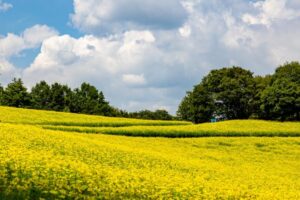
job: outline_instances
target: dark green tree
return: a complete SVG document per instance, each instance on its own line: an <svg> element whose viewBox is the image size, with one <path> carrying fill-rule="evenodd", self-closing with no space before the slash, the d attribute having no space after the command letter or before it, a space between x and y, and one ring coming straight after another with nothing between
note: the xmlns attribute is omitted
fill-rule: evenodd
<svg viewBox="0 0 300 200"><path fill-rule="evenodd" d="M204 85L200 84L195 86L191 96L192 107L191 108L192 117L192 122L196 123L200 123L209 121L213 115L215 108L215 103L213 97L213 96L207 89Z"/></svg>
<svg viewBox="0 0 300 200"><path fill-rule="evenodd" d="M255 83L252 72L241 68L233 66L234 67L213 70L206 76L202 80L198 85L196 85L191 93L187 93L186 97L182 100L177 113L179 118L192 121L195 123L207 122L213 117L225 118L226 119L248 119L255 109Z"/></svg>
<svg viewBox="0 0 300 200"><path fill-rule="evenodd" d="M294 83L300 84L300 66L299 62L297 62L293 61L295 62L285 63L285 64L280 66L276 69L275 73L272 78L271 83L272 85L276 80L285 78L291 82L296 82Z"/></svg>
<svg viewBox="0 0 300 200"><path fill-rule="evenodd" d="M285 121L286 120L300 120L300 64L297 62L290 62L292 63L287 63L283 65L276 69L276 71L271 80L271 84L262 92L261 97L261 105L260 107L262 112L263 118L268 119Z"/></svg>
<svg viewBox="0 0 300 200"><path fill-rule="evenodd" d="M2 86L0 84L0 105L2 105L3 99L4 90Z"/></svg>
<svg viewBox="0 0 300 200"><path fill-rule="evenodd" d="M103 93L98 91L97 88L87 83L82 83L81 87L74 90L74 91L71 98L70 105L70 110L71 112L80 113L90 114L105 115L109 115L113 114L113 110L105 100Z"/></svg>
<svg viewBox="0 0 300 200"><path fill-rule="evenodd" d="M69 107L71 95L71 89L66 85L62 85L58 83L55 83L51 85L50 92L50 96L49 100L50 100L49 104L49 108L52 110L59 111L68 111L70 110Z"/></svg>
<svg viewBox="0 0 300 200"><path fill-rule="evenodd" d="M193 117L192 104L192 92L187 92L186 96L183 99L179 105L177 112L177 116L180 120L193 121Z"/></svg>
<svg viewBox="0 0 300 200"><path fill-rule="evenodd" d="M44 81L40 81L42 82L36 84L32 89L30 94L32 99L32 107L36 109L49 109L50 107L51 87Z"/></svg>
<svg viewBox="0 0 300 200"><path fill-rule="evenodd" d="M254 105L255 87L255 82L251 72L242 68L234 66L229 68L224 68L217 70L213 70L204 78L202 82L203 86L211 95L215 103L215 110L216 114L224 117L228 119L247 119L251 114L253 110Z"/></svg>
<svg viewBox="0 0 300 200"><path fill-rule="evenodd" d="M3 93L2 101L3 105L17 107L29 107L31 102L30 100L30 96L28 93L26 88L23 84L22 80L20 79L14 78L11 83L9 83Z"/></svg>
<svg viewBox="0 0 300 200"><path fill-rule="evenodd" d="M154 112L155 119L160 120L172 120L173 118L166 110L162 109L159 109Z"/></svg>
<svg viewBox="0 0 300 200"><path fill-rule="evenodd" d="M254 94L253 105L253 109L252 113L250 117L256 119L261 118L263 117L263 113L261 111L260 107L262 102L261 101L261 97L264 90L270 85L272 77L271 75L268 75L264 76L255 76L254 79L255 84L254 91L255 91Z"/></svg>

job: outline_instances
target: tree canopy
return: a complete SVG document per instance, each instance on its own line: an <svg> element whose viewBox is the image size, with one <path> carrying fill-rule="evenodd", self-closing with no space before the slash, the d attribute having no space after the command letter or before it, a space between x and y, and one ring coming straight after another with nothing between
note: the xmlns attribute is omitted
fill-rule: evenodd
<svg viewBox="0 0 300 200"><path fill-rule="evenodd" d="M115 108L108 103L102 91L100 91L94 86L88 83L82 83L80 87L72 90L69 86L58 83L54 83L51 85L44 81L37 83L32 87L30 92L28 92L21 79L14 78L11 83L10 82L5 89L0 84L0 105L31 108L36 109L49 110L70 112L96 115L113 116L134 118L167 120L171 120L174 118L165 110L158 110L154 111L144 110L137 112L129 112Z"/></svg>
<svg viewBox="0 0 300 200"><path fill-rule="evenodd" d="M202 80L191 92L187 92L187 94L183 99L178 108L177 115L180 119L192 121L195 123L206 122L213 118L232 119L240 119L257 118L273 120L299 120L300 110L300 64L297 62L291 62L278 67L273 75L259 76L253 76L253 73L240 67L235 66L221 69L213 70L206 76Z"/></svg>

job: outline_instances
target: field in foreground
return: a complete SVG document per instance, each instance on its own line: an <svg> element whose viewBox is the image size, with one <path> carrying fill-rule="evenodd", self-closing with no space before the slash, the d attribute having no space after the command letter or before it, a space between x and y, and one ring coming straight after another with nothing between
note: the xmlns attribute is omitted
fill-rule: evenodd
<svg viewBox="0 0 300 200"><path fill-rule="evenodd" d="M155 199L300 199L300 137L213 137L191 138L135 137L118 136L98 134L87 134L54 130L44 130L43 116L50 114L46 112L22 110L0 107L0 111L4 111L10 113L5 115L1 112L0 119L0 199L36 199L40 198L51 199ZM93 125L81 115L72 115L73 121L82 123L86 120L87 126L101 124L101 120L94 118ZM53 113L52 117L47 118L51 126L59 119L63 118L64 123L73 122L64 117L60 117L66 113ZM40 116L36 125L25 117L31 112ZM90 127L81 127L77 123L77 128L85 129ZM138 128L130 125L132 129Z"/></svg>

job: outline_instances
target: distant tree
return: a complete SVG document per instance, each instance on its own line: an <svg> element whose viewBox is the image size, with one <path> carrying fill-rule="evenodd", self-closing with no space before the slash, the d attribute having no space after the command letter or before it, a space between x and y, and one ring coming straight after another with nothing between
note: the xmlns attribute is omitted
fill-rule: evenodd
<svg viewBox="0 0 300 200"><path fill-rule="evenodd" d="M93 114L102 115L106 115L108 116L113 115L114 110L110 107L108 102L105 101L105 97L101 91L100 92L93 86L87 83L82 83L81 87L74 90L71 97L70 106L70 111L73 112L78 113Z"/></svg>
<svg viewBox="0 0 300 200"><path fill-rule="evenodd" d="M130 113L130 117L132 118L143 119L154 119L154 117L155 117L153 112L149 110L141 110L143 111L135 112Z"/></svg>
<svg viewBox="0 0 300 200"><path fill-rule="evenodd" d="M264 76L255 76L254 79L255 85L254 92L253 105L253 109L252 113L250 117L253 118L261 118L263 117L263 113L261 111L260 107L262 103L261 101L261 97L264 90L270 85L272 77L271 75L268 75Z"/></svg>
<svg viewBox="0 0 300 200"><path fill-rule="evenodd" d="M115 115L114 111L115 113L115 109L109 105L109 102L105 100L105 99L104 95L102 91L99 92L99 97L98 102L100 113L106 116L113 116Z"/></svg>
<svg viewBox="0 0 300 200"><path fill-rule="evenodd" d="M30 93L32 100L32 107L36 109L48 109L50 108L51 94L51 89L49 85L44 81L40 81L42 82L36 84L31 90L31 93Z"/></svg>
<svg viewBox="0 0 300 200"><path fill-rule="evenodd" d="M280 66L276 69L275 73L272 78L271 83L272 84L277 80L285 78L286 79L297 84L300 84L300 66L299 62L293 61L295 62L285 63L285 64Z"/></svg>
<svg viewBox="0 0 300 200"><path fill-rule="evenodd" d="M216 70L212 70L208 75L204 77L200 83L194 87L193 91L187 94L182 101L177 112L179 118L192 121L195 123L208 122L213 116L228 119L247 119L252 114L255 107L255 82L253 78L252 72L238 67L234 66L229 68L224 68Z"/></svg>
<svg viewBox="0 0 300 200"><path fill-rule="evenodd" d="M270 86L269 86L262 92L261 97L261 102L262 102L260 107L263 114L263 118L268 119L285 121L286 120L300 120L300 64L297 62L290 62L292 63L287 63L277 68L275 73L272 78Z"/></svg>
<svg viewBox="0 0 300 200"><path fill-rule="evenodd" d="M173 118L173 116L169 114L166 110L160 109L159 109L155 111L146 110L142 110L137 112L133 112L129 113L125 116L122 117L126 117L126 116L130 118L142 119L155 120L172 120Z"/></svg>
<svg viewBox="0 0 300 200"><path fill-rule="evenodd" d="M253 109L254 103L255 89L255 83L251 72L242 68L233 66L229 68L224 68L217 70L213 70L204 78L202 82L203 86L211 95L215 103L215 110L217 115L222 115L228 119L247 119L251 114Z"/></svg>
<svg viewBox="0 0 300 200"><path fill-rule="evenodd" d="M2 86L1 85L0 83L0 105L2 105L3 99L4 90Z"/></svg>
<svg viewBox="0 0 300 200"><path fill-rule="evenodd" d="M193 117L192 102L192 92L187 92L186 96L184 97L179 106L176 114L177 116L180 120L193 121Z"/></svg>
<svg viewBox="0 0 300 200"><path fill-rule="evenodd" d="M167 111L162 109L159 109L154 112L155 119L164 120L172 120L173 118Z"/></svg>
<svg viewBox="0 0 300 200"><path fill-rule="evenodd" d="M25 86L24 86L22 81L19 77L19 79L14 78L11 83L9 83L3 93L2 101L3 105L17 107L29 107L31 102L30 101L30 97Z"/></svg>
<svg viewBox="0 0 300 200"><path fill-rule="evenodd" d="M59 111L69 111L69 107L71 95L71 89L66 85L62 85L58 83L55 83L51 85L50 92L50 96L49 100L50 100L49 104L49 108L52 110Z"/></svg>
<svg viewBox="0 0 300 200"><path fill-rule="evenodd" d="M200 84L194 87L191 97L191 101L192 105L191 109L192 117L192 122L196 123L200 123L209 121L211 118L214 112L215 108L215 103L213 97L213 96L207 89L204 85Z"/></svg>

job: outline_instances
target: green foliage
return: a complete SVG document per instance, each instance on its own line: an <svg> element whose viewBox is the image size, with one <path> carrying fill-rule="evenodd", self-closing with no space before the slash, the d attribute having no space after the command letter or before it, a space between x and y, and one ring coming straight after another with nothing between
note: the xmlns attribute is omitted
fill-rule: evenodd
<svg viewBox="0 0 300 200"><path fill-rule="evenodd" d="M4 90L2 86L0 84L0 105L2 105L3 97Z"/></svg>
<svg viewBox="0 0 300 200"><path fill-rule="evenodd" d="M214 110L214 103L213 99L211 95L203 85L204 84L200 84L195 86L192 92L188 92L180 104L177 112L177 116L182 120L191 121L195 123L199 123L206 122L210 120L213 114Z"/></svg>
<svg viewBox="0 0 300 200"><path fill-rule="evenodd" d="M291 63L286 63L277 68L275 74L273 75L272 82L271 84L277 80L280 79L286 79L292 82L295 82L296 84L300 84L300 66L299 62L289 62Z"/></svg>
<svg viewBox="0 0 300 200"><path fill-rule="evenodd" d="M260 109L261 103L261 97L264 90L270 85L272 77L271 75L267 75L265 76L255 76L254 79L255 84L254 93L255 94L253 100L253 110L251 115L250 118L259 119L259 118L263 118L262 113Z"/></svg>
<svg viewBox="0 0 300 200"><path fill-rule="evenodd" d="M178 118L182 120L190 121L194 121L193 120L192 116L193 118L192 103L192 92L187 92L186 96L184 97L179 106L177 113Z"/></svg>
<svg viewBox="0 0 300 200"><path fill-rule="evenodd" d="M31 102L30 101L30 96L27 91L26 86L25 88L22 81L23 80L14 78L11 83L10 82L4 91L3 90L2 104L4 105L16 107L29 107Z"/></svg>
<svg viewBox="0 0 300 200"><path fill-rule="evenodd" d="M193 91L191 99L192 103L191 111L193 115L192 117L192 121L195 123L199 123L206 122L210 120L213 114L215 105L214 104L214 100L209 92L206 87L201 84L195 86Z"/></svg>
<svg viewBox="0 0 300 200"><path fill-rule="evenodd" d="M155 111L154 112L149 110L144 110L137 112L128 113L123 117L127 117L141 119L159 120L171 120L174 118L165 110L159 109Z"/></svg>
<svg viewBox="0 0 300 200"><path fill-rule="evenodd" d="M51 92L51 88L50 87L45 81L40 81L42 82L38 83L32 88L31 93L32 103L32 107L36 109L50 109L51 94L53 94L53 92Z"/></svg>
<svg viewBox="0 0 300 200"><path fill-rule="evenodd" d="M3 89L0 84L0 105L5 105L15 107L25 107L44 110L50 110L97 115L101 115L115 117L125 117L143 119L168 120L172 120L173 118L166 110L158 110L154 111L144 110L137 112L128 113L127 111L117 109L111 106L105 99L103 92L98 90L96 87L86 83L82 83L80 87L72 90L66 85L63 85L59 83L55 83L50 86L44 81L39 82L31 89L31 93L27 93L27 89L23 85L21 79L14 79L12 83L10 83L6 89Z"/></svg>
<svg viewBox="0 0 300 200"><path fill-rule="evenodd" d="M285 120L299 120L300 104L300 87L296 83L287 81L285 78L281 80L277 80L269 87L262 93L262 103L261 108L264 113L264 117L268 119L272 119L284 121Z"/></svg>
<svg viewBox="0 0 300 200"><path fill-rule="evenodd" d="M228 119L247 119L252 113L255 105L254 101L255 93L255 82L251 72L242 68L234 66L230 68L224 68L216 70L212 70L208 75L204 77L201 83L195 86L192 92L187 94L184 98L179 107L177 114L181 119L193 121L195 123L207 122L213 117L220 117Z"/></svg>
<svg viewBox="0 0 300 200"><path fill-rule="evenodd" d="M271 83L261 94L261 104L260 109L261 107L262 114L265 119L282 120L280 121L289 120L295 120L300 121L300 64L297 62L291 62L279 67L276 71L272 78Z"/></svg>
<svg viewBox="0 0 300 200"><path fill-rule="evenodd" d="M52 110L59 111L69 111L69 107L68 106L70 102L71 90L67 85L62 85L58 83L55 83L51 85L50 94L49 108Z"/></svg>
<svg viewBox="0 0 300 200"><path fill-rule="evenodd" d="M204 78L202 82L204 87L211 95L215 103L215 109L216 115L223 116L228 119L247 119L251 114L253 106L254 90L255 83L251 72L242 68L234 66L230 68L224 68L217 70L213 70Z"/></svg>
<svg viewBox="0 0 300 200"><path fill-rule="evenodd" d="M197 123L209 121L210 117L219 117L227 119L246 119L250 118L276 120L300 120L300 64L297 62L291 62L278 67L274 75L260 76L253 77L252 72L235 66L211 71L208 75L203 78L202 82L195 86L193 91L186 95L179 106L177 114L180 119L188 120Z"/></svg>
<svg viewBox="0 0 300 200"><path fill-rule="evenodd" d="M94 114L104 115L106 111L105 106L109 103L105 101L103 93L98 91L95 87L87 83L82 83L81 87L74 90L74 91L71 98L70 105L70 111L75 113L79 113Z"/></svg>

